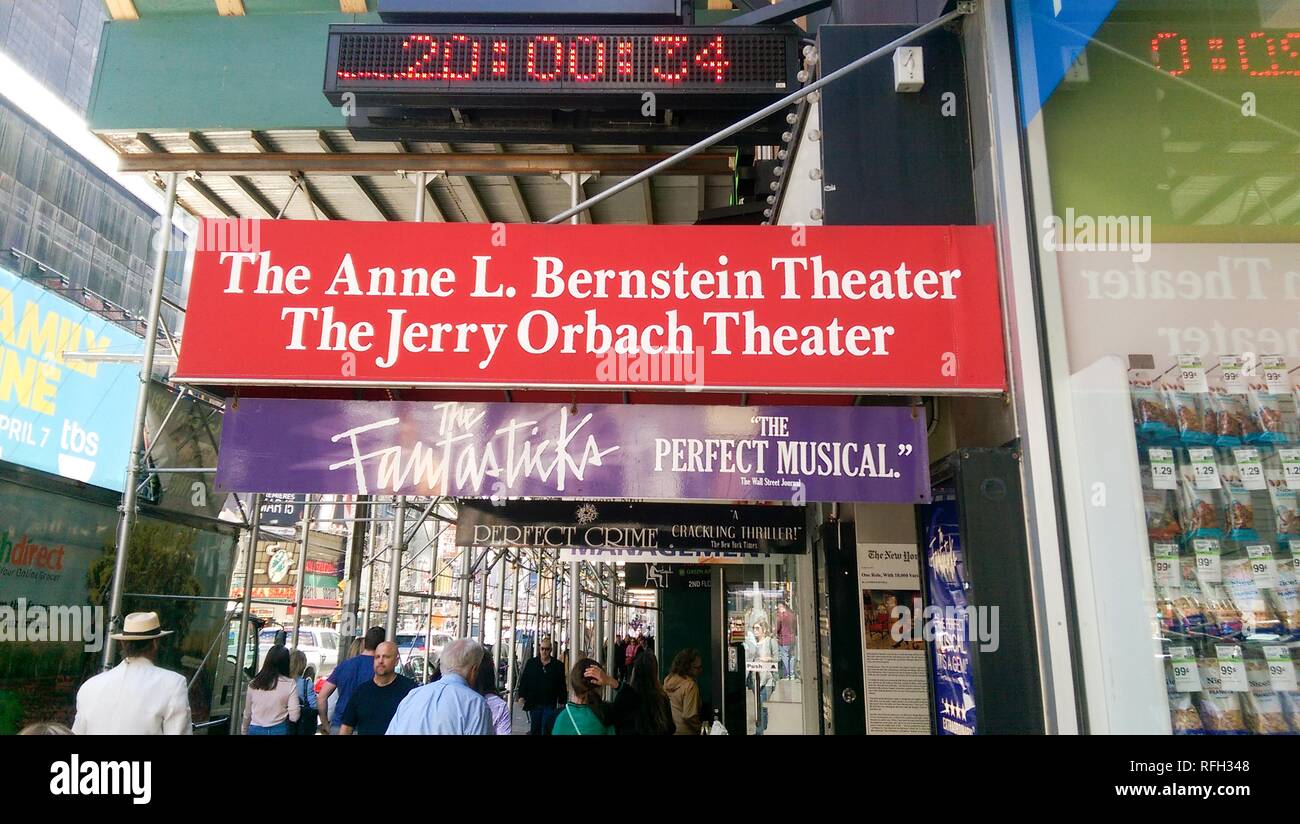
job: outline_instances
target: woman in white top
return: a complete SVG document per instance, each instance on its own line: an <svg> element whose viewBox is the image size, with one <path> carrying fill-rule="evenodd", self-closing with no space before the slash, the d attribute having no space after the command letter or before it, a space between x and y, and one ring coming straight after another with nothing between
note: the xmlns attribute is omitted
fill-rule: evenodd
<svg viewBox="0 0 1300 824"><path fill-rule="evenodd" d="M283 646L273 646L268 652L262 667L257 676L250 682L244 706L242 726L244 735L289 735L289 722L297 722L300 717L300 708L295 682L289 677L290 667L290 652Z"/></svg>

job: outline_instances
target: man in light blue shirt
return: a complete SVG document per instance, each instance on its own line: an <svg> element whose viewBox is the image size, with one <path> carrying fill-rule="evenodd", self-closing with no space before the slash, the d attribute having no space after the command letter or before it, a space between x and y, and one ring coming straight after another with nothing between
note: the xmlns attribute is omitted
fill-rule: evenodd
<svg viewBox="0 0 1300 824"><path fill-rule="evenodd" d="M478 669L483 659L484 649L476 640L459 639L446 646L440 658L441 680L411 691L402 701L387 729L387 735L494 735L491 712L485 699L470 685L476 683Z"/></svg>

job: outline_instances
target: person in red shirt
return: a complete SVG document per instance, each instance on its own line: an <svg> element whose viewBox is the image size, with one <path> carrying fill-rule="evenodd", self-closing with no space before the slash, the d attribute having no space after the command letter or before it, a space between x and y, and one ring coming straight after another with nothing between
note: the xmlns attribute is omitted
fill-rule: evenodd
<svg viewBox="0 0 1300 824"><path fill-rule="evenodd" d="M777 606L776 631L779 663L782 678L794 678L797 659L797 653L795 646L797 639L797 631L796 616L785 601L780 601Z"/></svg>

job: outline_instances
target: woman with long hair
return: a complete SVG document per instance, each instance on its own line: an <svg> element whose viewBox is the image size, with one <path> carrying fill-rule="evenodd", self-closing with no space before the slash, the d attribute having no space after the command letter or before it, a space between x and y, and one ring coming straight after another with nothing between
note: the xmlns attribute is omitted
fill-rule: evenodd
<svg viewBox="0 0 1300 824"><path fill-rule="evenodd" d="M697 679L703 668L702 658L698 650L690 647L680 651L675 655L670 668L670 674L664 682L664 690L669 699L676 735L699 735L701 726L700 709L700 693Z"/></svg>
<svg viewBox="0 0 1300 824"><path fill-rule="evenodd" d="M485 649L483 653L482 662L479 668L475 688L485 699L491 713L495 735L512 735L510 708L499 692L496 681L496 669L492 653Z"/></svg>
<svg viewBox="0 0 1300 824"><path fill-rule="evenodd" d="M295 649L290 652L290 668L289 677L294 683L300 709L300 717L291 733L299 735L316 735L318 722L318 711L317 698L312 677L315 673L308 665L307 655L301 650Z"/></svg>
<svg viewBox="0 0 1300 824"><path fill-rule="evenodd" d="M295 682L290 677L290 652L284 647L274 646L268 651L261 669L249 684L244 704L242 730L245 735L290 735L290 724L296 724L300 717L300 709Z"/></svg>
<svg viewBox="0 0 1300 824"><path fill-rule="evenodd" d="M600 693L603 686L618 687L617 680L608 675L595 659L583 658L578 661L570 671L568 682L570 696L568 704L560 713L554 724L551 735L613 735L618 719L613 705L605 701Z"/></svg>
<svg viewBox="0 0 1300 824"><path fill-rule="evenodd" d="M633 662L630 676L625 689L632 689L639 699L633 711L625 718L619 720L616 728L619 735L671 735L676 731L669 699L659 679L659 664L655 655L644 647Z"/></svg>

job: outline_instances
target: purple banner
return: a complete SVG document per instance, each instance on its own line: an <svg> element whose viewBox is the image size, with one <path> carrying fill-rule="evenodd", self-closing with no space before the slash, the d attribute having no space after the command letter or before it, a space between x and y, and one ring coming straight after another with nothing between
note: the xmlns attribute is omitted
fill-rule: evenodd
<svg viewBox="0 0 1300 824"><path fill-rule="evenodd" d="M930 500L924 413L904 407L736 407L653 405L579 405L575 413L568 405L440 402L382 402L244 398L225 413L216 483L221 491L494 497L584 498L802 502L815 501L913 503Z"/></svg>

